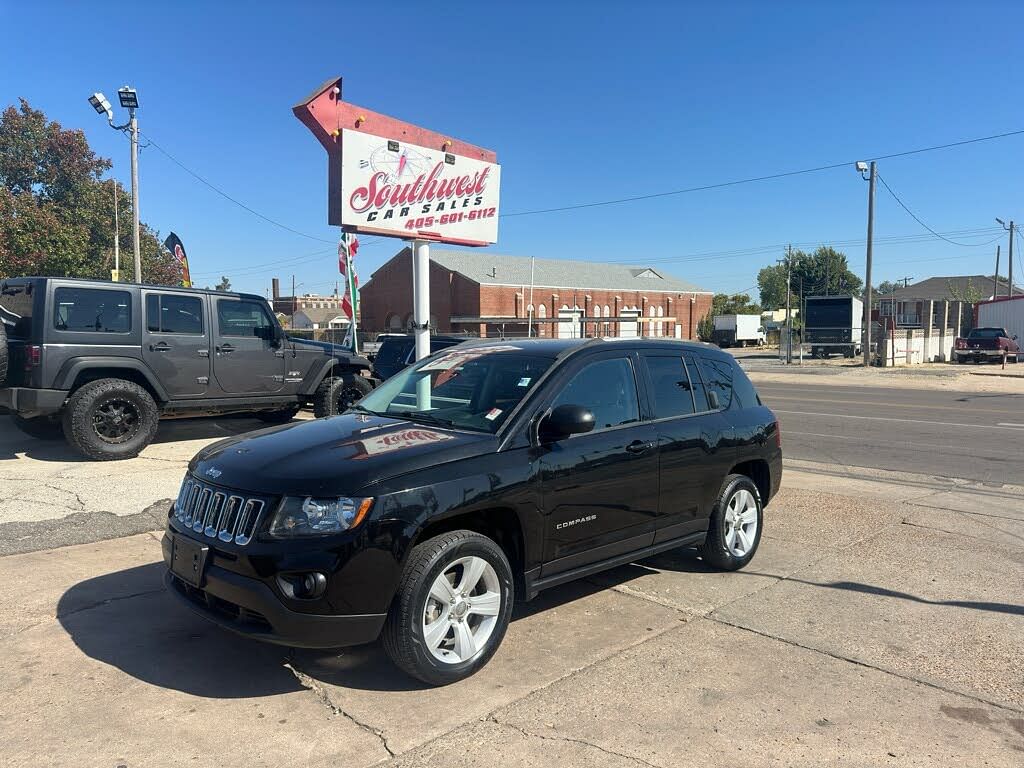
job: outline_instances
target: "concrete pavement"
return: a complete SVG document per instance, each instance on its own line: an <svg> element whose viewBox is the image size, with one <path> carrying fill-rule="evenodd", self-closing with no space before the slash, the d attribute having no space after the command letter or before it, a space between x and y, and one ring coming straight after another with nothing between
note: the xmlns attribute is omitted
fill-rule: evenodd
<svg viewBox="0 0 1024 768"><path fill-rule="evenodd" d="M0 690L5 691L0 748L11 766L149 765L362 766L389 760L403 766L577 765L581 766L954 765L1018 766L1024 749L1024 656L1017 641L1024 629L1020 592L1024 567L1024 495L1019 488L1001 489L996 530L992 508L978 503L975 484L869 470L850 478L844 466L799 462L787 469L784 490L769 508L762 548L748 570L730 574L709 571L692 551L672 552L546 593L520 609L495 659L476 677L442 689L426 689L395 671L377 645L333 653L279 649L233 637L179 607L161 590L158 536L148 534L0 558Z"/></svg>

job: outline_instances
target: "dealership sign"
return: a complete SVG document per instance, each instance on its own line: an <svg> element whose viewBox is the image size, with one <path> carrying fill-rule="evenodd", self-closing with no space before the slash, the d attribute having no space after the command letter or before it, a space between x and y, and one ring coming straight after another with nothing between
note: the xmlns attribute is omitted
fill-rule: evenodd
<svg viewBox="0 0 1024 768"><path fill-rule="evenodd" d="M407 238L420 238L471 245L494 244L497 240L501 169L499 164L345 128L341 133L341 224L346 230Z"/></svg>

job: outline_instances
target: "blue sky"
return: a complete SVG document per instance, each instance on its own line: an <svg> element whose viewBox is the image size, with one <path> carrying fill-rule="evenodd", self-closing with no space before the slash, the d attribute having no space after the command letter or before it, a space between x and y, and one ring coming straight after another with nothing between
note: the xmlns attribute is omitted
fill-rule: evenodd
<svg viewBox="0 0 1024 768"><path fill-rule="evenodd" d="M326 224L326 154L289 108L324 80L341 74L345 100L495 149L502 167L502 212L509 213L646 194L823 165L1024 129L1024 101L1020 89L1024 7L1019 3L628 2L402 3L347 2L235 3L154 2L30 3L0 0L5 52L0 84L3 105L22 96L67 127L83 128L95 150L114 160L114 176L128 181L128 144L93 112L85 98L96 89L113 96L124 82L139 89L141 129L174 157L246 205L315 238L336 242L337 232ZM783 245L841 242L854 270L863 274L867 187L852 167L614 206L502 219L496 252L548 257L655 263L659 268L712 290L734 292L754 287L757 270L781 255ZM876 206L875 280L993 271L997 217L1024 220L1021 136L880 162L880 173L915 213L937 231L982 230L955 240L986 245L961 247L930 237L880 186ZM164 233L174 229L186 243L197 284L211 283L226 273L236 289L265 293L273 275L302 284L299 292L329 292L337 278L333 246L268 225L204 187L150 146L140 157L142 219ZM399 241L378 240L359 251L363 279L401 247Z"/></svg>

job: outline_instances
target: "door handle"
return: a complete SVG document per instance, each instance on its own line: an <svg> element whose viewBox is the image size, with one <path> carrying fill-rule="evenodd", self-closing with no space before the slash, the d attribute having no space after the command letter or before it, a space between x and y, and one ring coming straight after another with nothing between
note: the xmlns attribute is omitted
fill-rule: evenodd
<svg viewBox="0 0 1024 768"><path fill-rule="evenodd" d="M150 351L161 352L167 352L173 348L165 342L160 342L156 344L150 344L149 347Z"/></svg>
<svg viewBox="0 0 1024 768"><path fill-rule="evenodd" d="M636 440L626 446L625 450L630 453L635 454L642 454L654 448L655 444L651 441L646 441Z"/></svg>
<svg viewBox="0 0 1024 768"><path fill-rule="evenodd" d="M229 354L234 351L235 347L229 344L224 344L217 348L217 351L225 354Z"/></svg>
<svg viewBox="0 0 1024 768"><path fill-rule="evenodd" d="M209 356L209 350L207 349L199 349L198 352L198 356L208 358Z"/></svg>

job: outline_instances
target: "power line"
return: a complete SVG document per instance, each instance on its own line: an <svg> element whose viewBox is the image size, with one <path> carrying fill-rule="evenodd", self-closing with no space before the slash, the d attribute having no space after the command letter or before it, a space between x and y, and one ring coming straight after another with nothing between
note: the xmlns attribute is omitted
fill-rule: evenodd
<svg viewBox="0 0 1024 768"><path fill-rule="evenodd" d="M846 161L814 167L704 185L669 191L639 195L616 199L526 211L499 214L505 218L575 210L633 202L672 196L800 175L820 172L853 165L857 161ZM874 161L910 156L917 154L962 146L1024 134L1024 129L938 145L873 157L865 158Z"/></svg>
<svg viewBox="0 0 1024 768"><path fill-rule="evenodd" d="M948 238L937 232L930 227L923 221L912 211L908 207L889 185L881 175L876 173L878 179L889 193L903 209L909 215L926 230L936 237L954 245L965 247L976 247L990 244L1001 238L1001 234L992 240L985 243L973 244L962 243Z"/></svg>
<svg viewBox="0 0 1024 768"><path fill-rule="evenodd" d="M320 242L329 243L335 242L302 232L268 217L257 211L228 194L183 164L153 140L151 136L146 135L146 141L181 169L210 189L231 202L255 216L272 225L299 236Z"/></svg>

